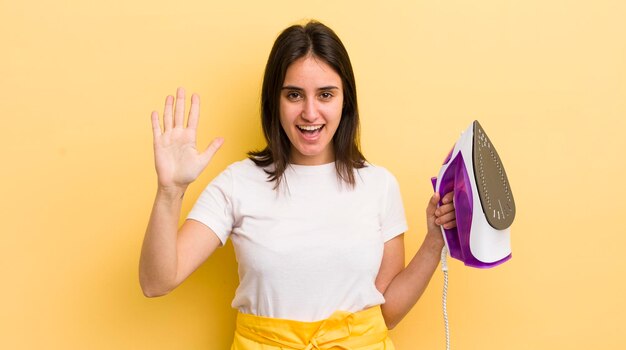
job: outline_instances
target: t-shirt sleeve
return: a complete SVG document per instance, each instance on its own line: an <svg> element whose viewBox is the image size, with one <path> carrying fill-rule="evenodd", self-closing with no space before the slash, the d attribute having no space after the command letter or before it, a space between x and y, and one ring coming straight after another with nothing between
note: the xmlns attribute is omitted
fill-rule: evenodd
<svg viewBox="0 0 626 350"><path fill-rule="evenodd" d="M406 219L401 195L399 185L395 177L391 173L387 171L386 182L386 190L385 199L383 207L383 212L381 218L381 222L382 234L385 242L407 231L408 227Z"/></svg>
<svg viewBox="0 0 626 350"><path fill-rule="evenodd" d="M234 217L232 201L233 179L233 175L231 169L227 168L209 183L200 195L196 202L187 216L187 219L192 219L201 222L210 228L218 237L222 244L225 244L232 230L234 221Z"/></svg>

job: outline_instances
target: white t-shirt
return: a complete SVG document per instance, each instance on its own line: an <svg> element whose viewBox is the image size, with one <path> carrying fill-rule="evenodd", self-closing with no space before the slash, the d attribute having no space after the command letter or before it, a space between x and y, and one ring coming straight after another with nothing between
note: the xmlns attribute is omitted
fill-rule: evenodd
<svg viewBox="0 0 626 350"><path fill-rule="evenodd" d="M275 182L268 182L267 174L250 160L246 159L232 164L212 181L201 194L187 218L199 221L212 229L223 244L231 236L237 259L240 284L231 305L241 312L261 316L306 321L318 321L329 317L336 310L355 312L384 303L384 297L374 286L382 259L384 243L407 230L407 224L398 184L394 176L384 168L371 165L355 171L356 187L352 189L337 177L334 163L315 166L289 165L285 173L279 190L274 189Z"/></svg>

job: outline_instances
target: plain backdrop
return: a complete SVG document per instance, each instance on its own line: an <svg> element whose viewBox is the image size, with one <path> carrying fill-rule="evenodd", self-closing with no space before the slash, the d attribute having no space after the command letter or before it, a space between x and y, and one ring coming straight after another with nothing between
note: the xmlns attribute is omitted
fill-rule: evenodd
<svg viewBox="0 0 626 350"><path fill-rule="evenodd" d="M179 288L163 298L145 299L138 284L138 263L141 244L156 189L150 118L153 109L162 114L165 97L181 86L202 96L198 147L202 149L216 136L225 137L224 147L185 196L181 217L185 216L206 184L230 163L244 158L246 151L263 147L258 111L262 73L274 38L286 27L315 17L335 30L348 48L355 71L362 119L362 146L368 161L388 168L399 179L410 228L405 237L407 260L416 252L425 234L425 208L432 191L430 181L461 131L477 118L496 147L505 166L518 210L512 229L513 260L492 270L476 270L451 261L448 303L453 349L622 349L626 347L624 230L626 149L626 3L618 0L580 1L499 0L477 1L207 1L0 1L0 217L0 349L227 349L233 336L235 311L229 307L237 285L237 264L230 244L219 250ZM441 309L442 275L438 270L424 296L391 335L398 349L444 349L445 341Z"/></svg>

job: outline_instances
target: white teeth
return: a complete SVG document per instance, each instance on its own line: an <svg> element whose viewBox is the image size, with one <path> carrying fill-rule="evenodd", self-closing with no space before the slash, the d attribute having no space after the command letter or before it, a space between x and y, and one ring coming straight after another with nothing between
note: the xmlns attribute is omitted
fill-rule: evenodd
<svg viewBox="0 0 626 350"><path fill-rule="evenodd" d="M301 125L297 126L299 129L309 131L315 131L321 128L324 125L310 126L299 126Z"/></svg>

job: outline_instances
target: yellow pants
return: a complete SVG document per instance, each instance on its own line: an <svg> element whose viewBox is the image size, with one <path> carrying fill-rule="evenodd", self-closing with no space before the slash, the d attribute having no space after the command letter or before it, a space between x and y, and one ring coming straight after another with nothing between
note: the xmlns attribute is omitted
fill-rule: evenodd
<svg viewBox="0 0 626 350"><path fill-rule="evenodd" d="M379 305L365 310L354 313L343 311L338 311L332 314L328 319L315 322L304 322L255 316L248 314L238 313L234 340L230 350L341 350L395 350L394 346L387 334L388 330L385 324Z"/></svg>

